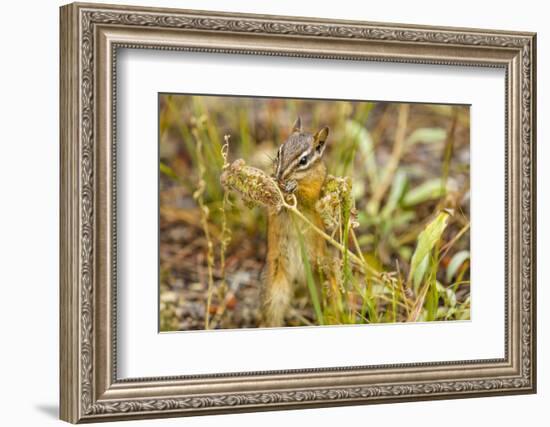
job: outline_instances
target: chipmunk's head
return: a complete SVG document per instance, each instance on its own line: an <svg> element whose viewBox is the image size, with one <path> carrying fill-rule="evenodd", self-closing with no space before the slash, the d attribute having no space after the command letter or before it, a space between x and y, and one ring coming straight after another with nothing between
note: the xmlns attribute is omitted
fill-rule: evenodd
<svg viewBox="0 0 550 427"><path fill-rule="evenodd" d="M322 160L322 156L325 148L325 144L329 131L328 127L324 127L314 134L303 131L300 118L298 118L293 125L291 133L288 138L279 148L274 162L275 166L274 176L281 188L288 192L293 192L301 187L307 190L306 186L313 185L320 181L319 186L323 183L326 173L326 169Z"/></svg>

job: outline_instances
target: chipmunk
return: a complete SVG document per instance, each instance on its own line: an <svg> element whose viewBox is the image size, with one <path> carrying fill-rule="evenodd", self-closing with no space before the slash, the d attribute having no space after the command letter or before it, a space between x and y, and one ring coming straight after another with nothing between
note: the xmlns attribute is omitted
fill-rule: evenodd
<svg viewBox="0 0 550 427"><path fill-rule="evenodd" d="M268 212L267 239L267 255L262 293L262 325L270 327L282 326L295 290L295 285L306 285L306 275L298 233L301 232L307 256L314 271L325 255L326 244L321 236L301 221L286 210ZM290 136L279 148L274 163L274 178L283 192L295 194L298 209L315 225L323 230L323 222L319 214L315 209L315 205L319 198L328 172L322 158L329 131L328 127L324 127L314 134L303 132L300 117L294 123Z"/></svg>

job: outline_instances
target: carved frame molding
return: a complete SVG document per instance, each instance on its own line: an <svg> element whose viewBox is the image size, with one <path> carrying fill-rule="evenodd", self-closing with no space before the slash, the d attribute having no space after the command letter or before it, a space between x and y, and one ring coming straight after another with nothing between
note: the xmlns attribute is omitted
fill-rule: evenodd
<svg viewBox="0 0 550 427"><path fill-rule="evenodd" d="M60 321L61 419L75 422L215 413L474 396L504 393L532 393L536 390L535 289L536 248L535 121L535 34L467 29L429 27L302 18L84 4L73 4L61 7L61 70L60 101L61 169L61 270ZM118 380L116 376L116 119L116 53L118 48L137 48L183 50L233 54L274 55L336 59L499 67L506 68L506 187L506 355L504 359L286 371L183 377ZM298 386L287 387L289 379Z"/></svg>

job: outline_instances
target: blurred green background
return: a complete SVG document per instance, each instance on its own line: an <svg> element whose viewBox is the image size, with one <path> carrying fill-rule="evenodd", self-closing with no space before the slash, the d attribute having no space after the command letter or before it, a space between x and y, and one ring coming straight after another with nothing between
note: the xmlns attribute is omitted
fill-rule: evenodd
<svg viewBox="0 0 550 427"><path fill-rule="evenodd" d="M354 275L349 285L343 284L344 311L336 323L366 323L445 320L465 320L470 318L469 246L470 135L468 106L263 98L252 98L163 94L159 96L160 180L160 329L164 331L204 329L207 317L211 328L234 328L257 327L260 320L259 305L260 276L266 252L266 215L264 209L247 207L236 195L226 195L220 184L224 135L230 135L229 161L242 158L248 163L270 173L277 148L285 140L296 117L300 116L305 130L314 132L323 126L331 128L324 157L330 175L351 176L359 226L355 231L361 254L369 265L381 273L382 281ZM306 296L293 301L294 315L287 319L287 325L317 325L320 319ZM448 212L443 229L437 227L442 212ZM415 261L415 251L423 256Z"/></svg>

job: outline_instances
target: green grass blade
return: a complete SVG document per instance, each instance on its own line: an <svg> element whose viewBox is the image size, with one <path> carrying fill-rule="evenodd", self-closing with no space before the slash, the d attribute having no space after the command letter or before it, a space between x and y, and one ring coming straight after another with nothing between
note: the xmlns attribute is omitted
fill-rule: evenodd
<svg viewBox="0 0 550 427"><path fill-rule="evenodd" d="M409 145L413 145L419 143L435 143L442 142L446 139L447 133L445 129L439 128L419 128L414 131L411 134L407 139L406 144Z"/></svg>
<svg viewBox="0 0 550 427"><path fill-rule="evenodd" d="M452 258L448 265L446 273L446 277L447 283L450 283L452 279L456 274L458 270L466 260L470 258L470 253L467 249L456 253Z"/></svg>
<svg viewBox="0 0 550 427"><path fill-rule="evenodd" d="M365 162L365 170L368 177L370 186L375 187L378 182L378 167L375 156L374 145L371 135L368 130L354 120L347 120L345 127L345 133L353 140L357 142L359 150Z"/></svg>
<svg viewBox="0 0 550 427"><path fill-rule="evenodd" d="M392 213L394 212L398 205L405 192L407 184L407 176L404 170L398 170L395 175L394 178L387 201L384 206L381 212L381 217L385 218L389 218Z"/></svg>
<svg viewBox="0 0 550 427"><path fill-rule="evenodd" d="M411 207L429 200L437 199L443 196L447 193L447 188L444 184L442 178L436 178L427 181L416 187L408 191L403 198L402 203L406 207Z"/></svg>
<svg viewBox="0 0 550 427"><path fill-rule="evenodd" d="M413 275L413 286L416 291L422 282L428 270L430 257L428 253L416 268Z"/></svg>
<svg viewBox="0 0 550 427"><path fill-rule="evenodd" d="M179 182L179 177L171 167L162 162L159 162L159 164L160 172L165 175L174 180Z"/></svg>
<svg viewBox="0 0 550 427"><path fill-rule="evenodd" d="M306 279L308 288L311 298L314 310L318 321L320 325L324 325L324 319L320 304L319 297L317 293L317 289L313 275L313 272L307 255L303 237L295 220L294 221L294 225L296 229L299 243L302 261L304 263L304 267L306 275Z"/></svg>
<svg viewBox="0 0 550 427"><path fill-rule="evenodd" d="M409 283L420 268L425 258L429 257L432 250L441 237L447 225L450 214L448 211L441 211L435 218L434 220L430 222L418 236L416 248L411 260L411 266L408 279ZM419 282L417 282L415 288L415 293L418 289Z"/></svg>

